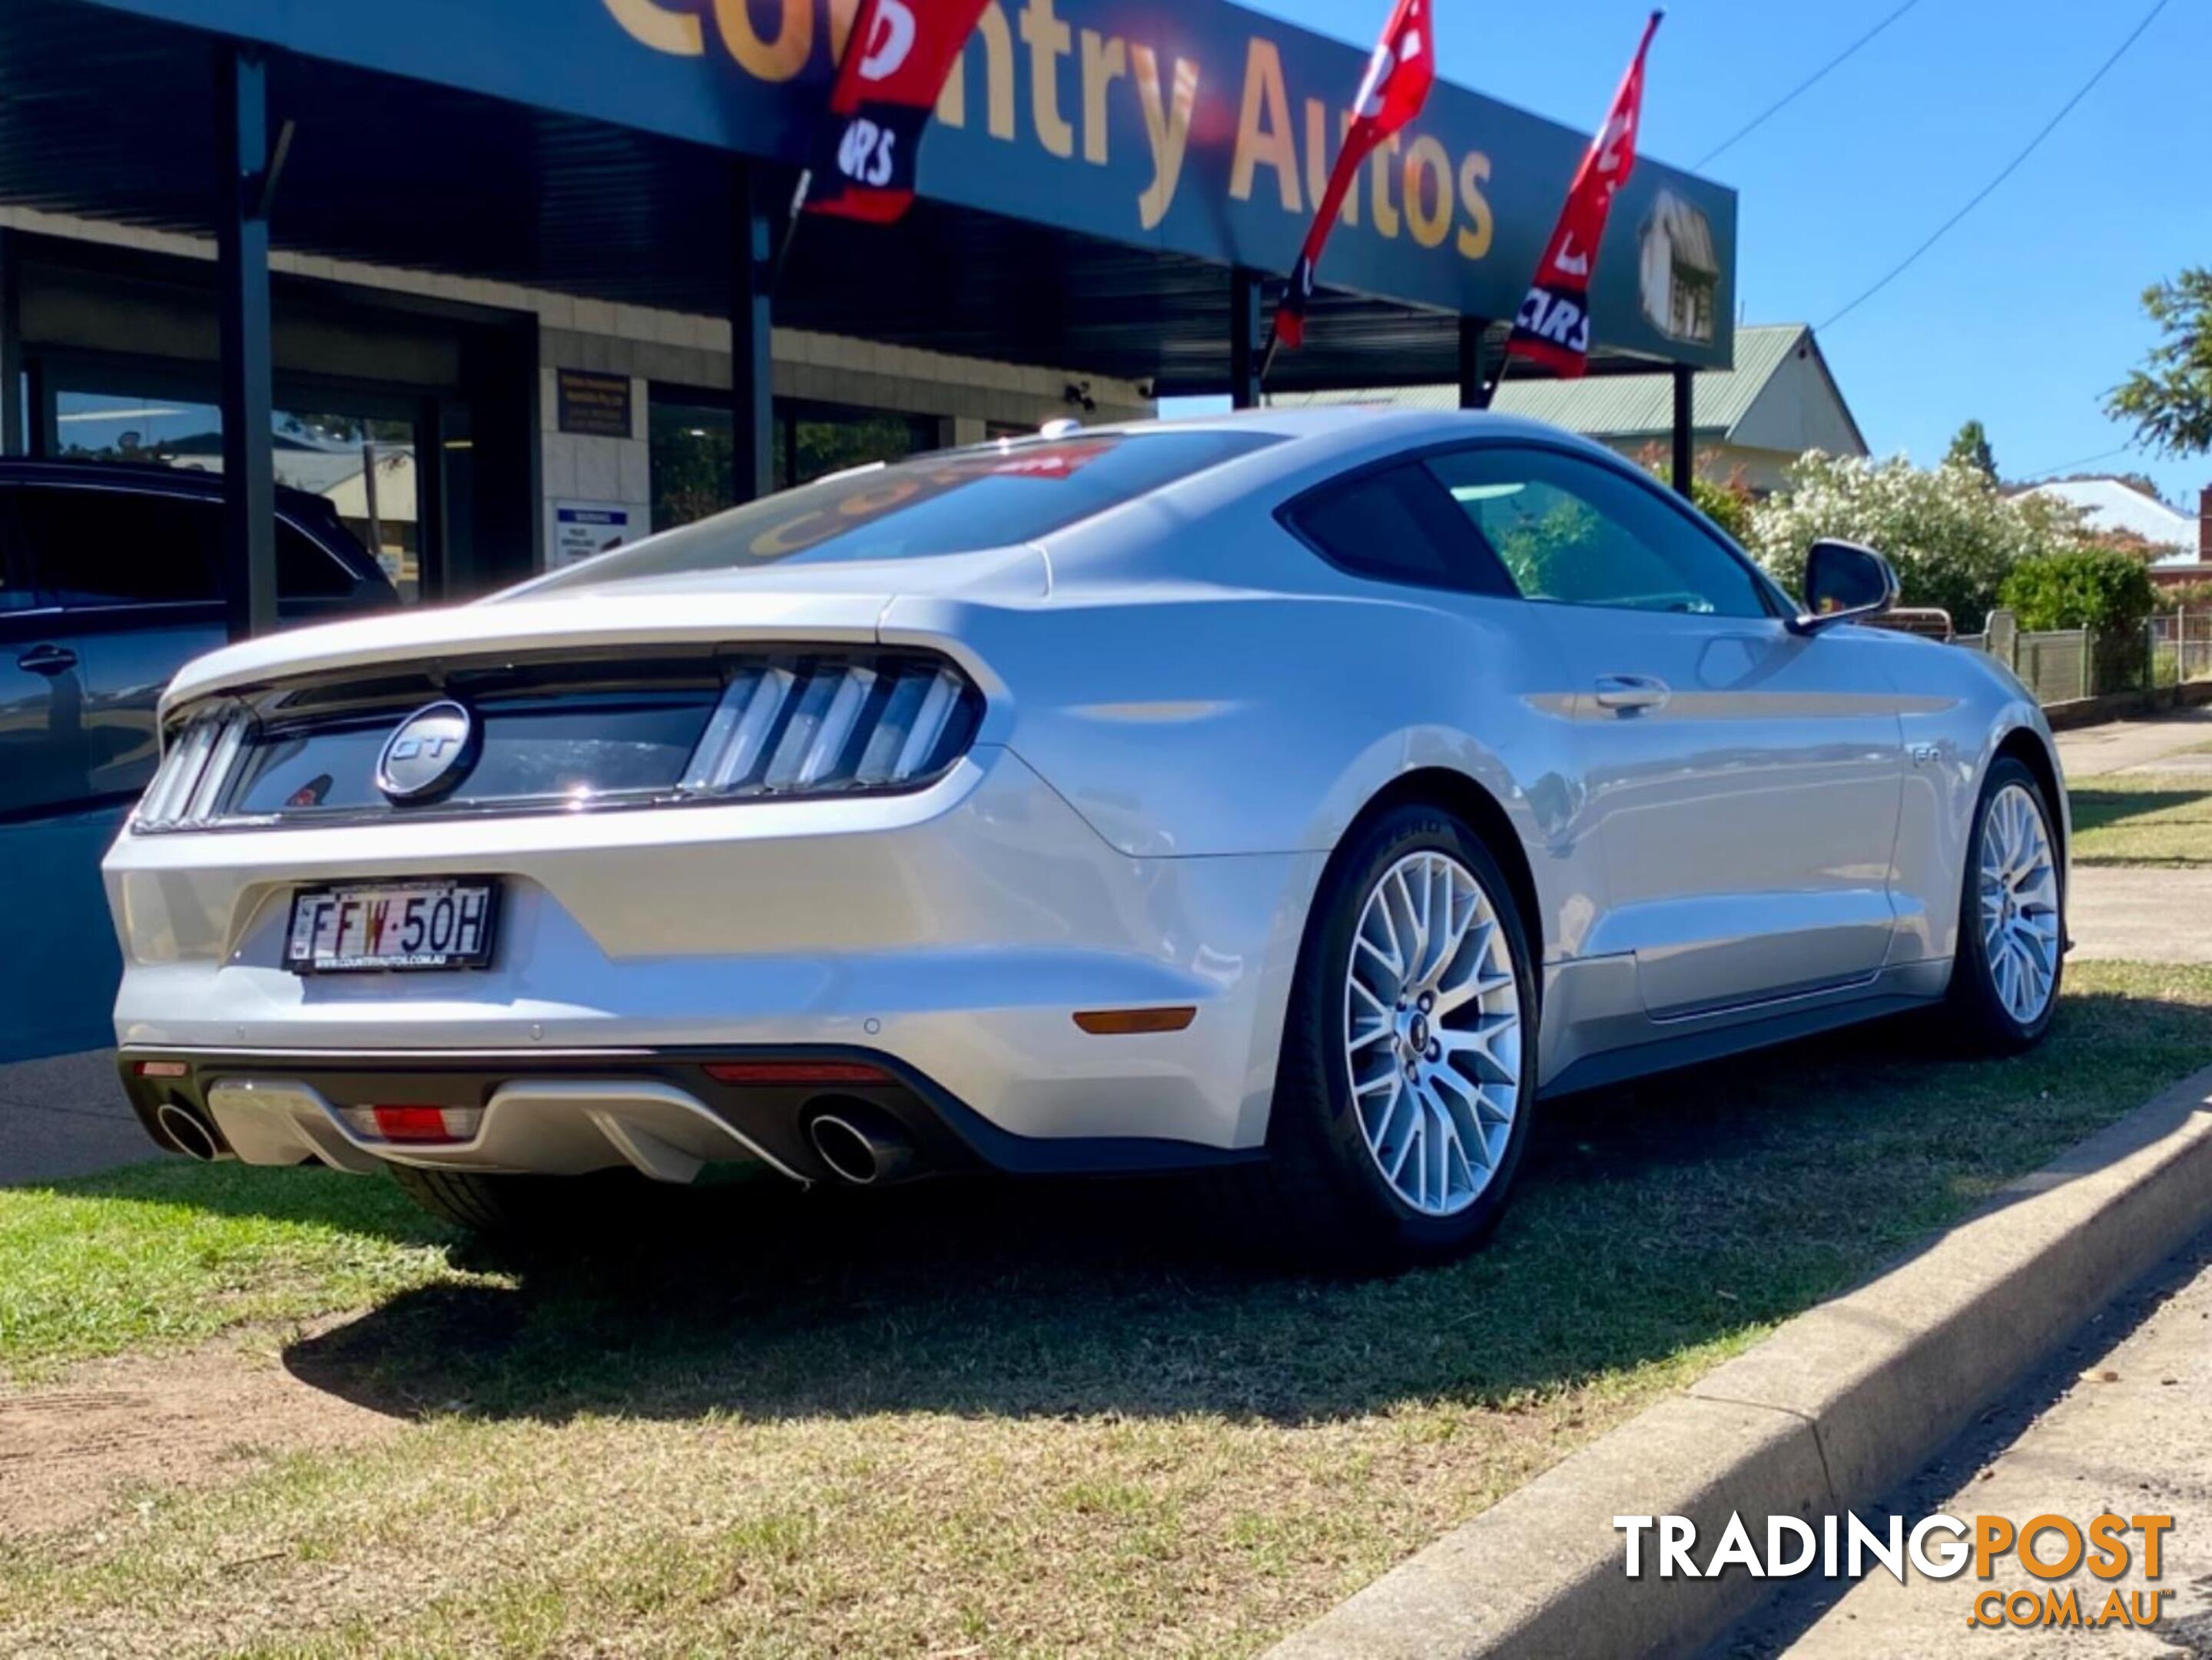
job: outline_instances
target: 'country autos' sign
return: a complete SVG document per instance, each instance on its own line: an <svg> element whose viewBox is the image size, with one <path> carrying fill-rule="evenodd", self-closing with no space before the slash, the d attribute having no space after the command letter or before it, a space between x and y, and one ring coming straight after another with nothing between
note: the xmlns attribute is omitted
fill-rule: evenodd
<svg viewBox="0 0 2212 1660"><path fill-rule="evenodd" d="M1214 0L991 0L947 83L919 161L920 195L1119 241L1288 276L1351 115L1342 102L1360 82L1365 51ZM383 0L375 7L278 0L101 0L103 3L372 68L789 163L805 162L859 0ZM1419 119L1375 153L1332 240L1324 284L1474 316L1514 317L1589 136L1463 89L1439 83ZM1733 192L1645 158L1614 205L1591 303L1596 344L1706 367L1731 361L1735 211ZM1498 26L1476 8L1438 8L1439 49L1449 59L1455 34ZM1662 52L1651 64L1650 104L1663 109L1671 81Z"/></svg>

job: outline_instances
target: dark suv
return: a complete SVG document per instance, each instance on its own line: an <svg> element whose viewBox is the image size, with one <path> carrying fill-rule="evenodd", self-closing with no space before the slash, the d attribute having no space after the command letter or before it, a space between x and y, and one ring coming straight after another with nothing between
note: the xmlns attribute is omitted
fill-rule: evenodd
<svg viewBox="0 0 2212 1660"><path fill-rule="evenodd" d="M226 642L220 558L221 476L157 466L0 459L0 823L135 798L149 781L157 757L156 705L163 689L184 662ZM335 618L398 604L393 585L323 496L278 489L278 609L288 623Z"/></svg>

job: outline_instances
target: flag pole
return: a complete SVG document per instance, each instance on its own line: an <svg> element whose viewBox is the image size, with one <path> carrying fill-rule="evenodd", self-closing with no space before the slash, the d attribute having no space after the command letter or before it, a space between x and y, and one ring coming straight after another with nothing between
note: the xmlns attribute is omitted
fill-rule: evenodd
<svg viewBox="0 0 2212 1660"><path fill-rule="evenodd" d="M789 210L787 229L778 246L767 281L768 291L772 297L778 289L793 247L803 222L804 210L812 185L812 168L804 167L800 170Z"/></svg>

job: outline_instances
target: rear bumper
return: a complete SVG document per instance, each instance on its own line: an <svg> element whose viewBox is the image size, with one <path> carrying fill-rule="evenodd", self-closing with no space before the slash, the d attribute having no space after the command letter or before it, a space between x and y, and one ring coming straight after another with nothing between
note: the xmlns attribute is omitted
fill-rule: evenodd
<svg viewBox="0 0 2212 1660"><path fill-rule="evenodd" d="M1013 1143L1142 1140L1233 1151L1262 1143L1291 970L1321 854L1132 858L1111 848L1012 752L984 745L927 791L877 800L773 802L468 821L121 836L105 866L125 965L115 1014L118 1043L131 1057L249 1055L256 1078L278 1082L349 1056L381 1069L471 1055L518 1057L501 1076L568 1075L564 1056L870 1053L933 1087ZM501 891L493 961L483 970L298 976L282 960L293 895L319 884L446 877L488 878ZM1077 1012L1171 1006L1197 1011L1182 1031L1095 1037L1076 1025ZM712 1109L714 1096L667 1079Z"/></svg>
<svg viewBox="0 0 2212 1660"><path fill-rule="evenodd" d="M869 1050L483 1052L477 1051L310 1052L125 1048L118 1056L124 1091L155 1142L185 1152L164 1114L181 1108L210 1129L219 1156L267 1166L318 1163L353 1173L372 1173L390 1164L504 1173L574 1175L629 1166L655 1181L687 1183L707 1164L752 1162L801 1183L832 1179L806 1133L810 1120L826 1112L885 1127L913 1146L916 1173L994 1171L1017 1174L1124 1174L1239 1164L1258 1155L1156 1138L1018 1136L1004 1131L904 1063ZM362 1129L347 1111L382 1105L461 1109L481 1113L466 1139L437 1143L392 1140ZM823 1063L840 1075L823 1079L773 1083L721 1081L708 1069L735 1061L761 1070Z"/></svg>

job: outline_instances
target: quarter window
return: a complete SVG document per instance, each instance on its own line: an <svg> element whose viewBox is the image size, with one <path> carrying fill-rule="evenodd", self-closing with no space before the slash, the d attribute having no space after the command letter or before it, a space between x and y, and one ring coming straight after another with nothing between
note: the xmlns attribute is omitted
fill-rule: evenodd
<svg viewBox="0 0 2212 1660"><path fill-rule="evenodd" d="M1553 452L1492 447L1433 457L1425 464L1526 598L1565 604L1742 618L1772 616L1759 581L1744 562L1653 490L1605 468Z"/></svg>
<svg viewBox="0 0 2212 1660"><path fill-rule="evenodd" d="M1404 585L1499 594L1513 591L1434 476L1416 462L1371 471L1328 487L1294 504L1286 516L1292 527L1334 565L1358 576Z"/></svg>

